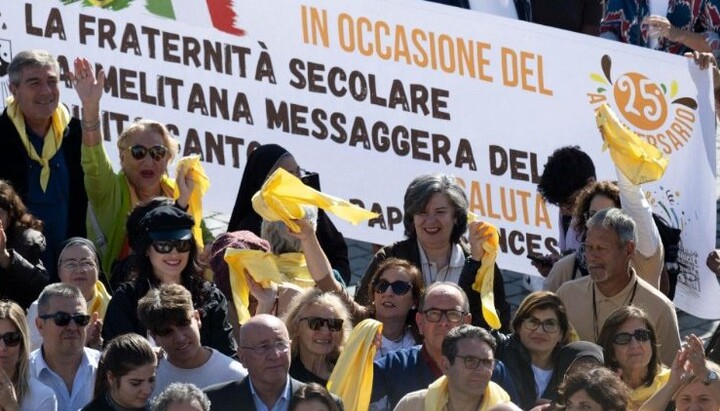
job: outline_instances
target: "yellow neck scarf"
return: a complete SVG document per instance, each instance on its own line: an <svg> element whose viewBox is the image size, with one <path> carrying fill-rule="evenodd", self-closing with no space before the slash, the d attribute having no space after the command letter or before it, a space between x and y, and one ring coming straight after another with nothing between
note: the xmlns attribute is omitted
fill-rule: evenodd
<svg viewBox="0 0 720 411"><path fill-rule="evenodd" d="M50 176L51 169L49 165L49 161L61 147L64 130L70 122L70 114L64 105L59 103L51 118L51 126L44 138L43 149L40 157L30 141L26 131L26 126L24 117L16 100L11 95L6 102L8 115L13 123L28 154L31 160L38 162L41 166L40 184L44 193L46 191Z"/></svg>
<svg viewBox="0 0 720 411"><path fill-rule="evenodd" d="M289 282L305 288L314 286L314 282L308 270L304 255L300 253L287 253L276 255L270 252L254 250L227 248L224 258L228 265L233 298L240 325L245 322L252 316L248 309L249 305L250 289L245 276L245 270L257 282L265 288L269 287L271 282L278 284Z"/></svg>
<svg viewBox="0 0 720 411"><path fill-rule="evenodd" d="M482 258L481 265L476 274L472 289L481 294L481 305L483 317L490 327L497 330L501 328L501 322L494 306L494 273L495 263L499 249L499 237L497 228L491 224L484 222L476 229L492 234L492 238L483 244L483 248L485 252ZM468 223L476 220L479 218L474 214L468 211Z"/></svg>
<svg viewBox="0 0 720 411"><path fill-rule="evenodd" d="M442 376L431 384L428 388L427 394L425 400L425 411L440 411L446 409L446 405L449 399L449 383L446 376ZM477 411L485 411L496 405L505 403L510 401L509 395L498 385L490 381L487 386L483 395L482 401Z"/></svg>
<svg viewBox="0 0 720 411"><path fill-rule="evenodd" d="M669 379L670 373L669 369L663 367L656 375L650 386L643 385L631 391L631 393L627 409L630 410L637 410L654 394L658 391L666 384Z"/></svg>
<svg viewBox="0 0 720 411"><path fill-rule="evenodd" d="M346 409L351 410L367 410L370 403L373 380L373 361L376 350L375 340L382 331L382 323L373 319L366 319L354 327L327 383L327 387L330 392L337 395L341 398Z"/></svg>

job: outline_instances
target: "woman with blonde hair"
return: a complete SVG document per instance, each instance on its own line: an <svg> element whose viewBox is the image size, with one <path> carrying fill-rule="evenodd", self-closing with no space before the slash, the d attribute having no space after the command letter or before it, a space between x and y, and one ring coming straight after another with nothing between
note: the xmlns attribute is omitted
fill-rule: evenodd
<svg viewBox="0 0 720 411"><path fill-rule="evenodd" d="M29 375L29 335L27 322L22 308L14 302L3 299L0 303L0 410L19 410L24 411L57 410L57 402L53 390Z"/></svg>
<svg viewBox="0 0 720 411"><path fill-rule="evenodd" d="M325 386L352 329L352 325L348 309L340 298L336 294L325 292L316 288L308 288L293 299L283 319L288 329L289 336L292 340L292 360L289 372L291 377L306 383L315 382Z"/></svg>

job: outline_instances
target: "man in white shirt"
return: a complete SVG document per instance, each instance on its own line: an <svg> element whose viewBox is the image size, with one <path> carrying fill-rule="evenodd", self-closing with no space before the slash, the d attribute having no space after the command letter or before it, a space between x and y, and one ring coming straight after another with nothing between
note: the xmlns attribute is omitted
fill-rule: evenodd
<svg viewBox="0 0 720 411"><path fill-rule="evenodd" d="M30 355L30 374L54 390L57 399L59 411L74 411L82 408L92 400L94 383L100 352L85 347L87 335L86 329L91 320L95 320L96 315L89 315L84 297L77 287L62 283L55 283L47 286L40 295L38 302L38 316L35 322L38 329L43 338L43 343L40 349L33 351Z"/></svg>
<svg viewBox="0 0 720 411"><path fill-rule="evenodd" d="M240 363L214 349L202 346L200 342L200 332L201 322L199 312L193 308L192 296L189 291L179 284L167 284L150 290L138 303L138 317L156 343L163 349L164 355L159 359L156 377L156 383L153 398L163 391L167 386L174 382L191 383L202 389L214 384L230 381L240 380L247 376L247 371Z"/></svg>

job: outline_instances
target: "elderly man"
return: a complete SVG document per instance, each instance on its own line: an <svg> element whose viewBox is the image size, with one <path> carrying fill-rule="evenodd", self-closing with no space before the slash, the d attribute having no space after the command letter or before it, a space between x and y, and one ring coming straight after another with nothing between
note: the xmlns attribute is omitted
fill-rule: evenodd
<svg viewBox="0 0 720 411"><path fill-rule="evenodd" d="M178 284L166 284L150 290L138 303L138 318L155 342L163 349L164 355L159 358L156 376L156 382L153 398L159 394L173 382L191 383L202 389L215 384L242 379L247 376L247 372L242 365L231 358L212 348L202 346L200 342L200 332L201 322L199 312L194 309L191 294L186 288Z"/></svg>
<svg viewBox="0 0 720 411"><path fill-rule="evenodd" d="M654 287L639 277L629 263L636 247L637 235L635 223L625 212L616 208L609 208L596 213L587 223L587 235L584 243L589 276L564 283L557 293L566 305L569 319L582 340L596 342L604 322L613 311L625 305L635 305L644 309L647 313L656 330L658 339L661 343L659 349L662 362L670 366L680 345L678 323L673 303Z"/></svg>
<svg viewBox="0 0 720 411"><path fill-rule="evenodd" d="M431 409L436 410L470 410L487 409L493 406L511 401L509 395L498 385L490 380L495 364L494 351L496 347L496 341L487 331L481 328L469 325L461 325L450 330L445 337L442 344L442 359L440 365L444 376L435 381L426 389L410 393L403 397L396 407L395 411Z"/></svg>
<svg viewBox="0 0 720 411"><path fill-rule="evenodd" d="M470 324L469 304L467 296L458 285L448 282L438 282L432 284L421 299L416 317L417 326L424 338L423 345L390 353L375 362L372 395L372 400L377 408L392 409L402 397L411 392L425 388L443 374L441 367L443 355L442 350L443 341L450 330L463 324ZM518 397L509 374L501 362L496 362L491 378L505 389L513 399Z"/></svg>
<svg viewBox="0 0 720 411"><path fill-rule="evenodd" d="M212 404L212 411L238 410L263 411L287 411L292 394L305 384L289 377L291 355L290 351L291 343L286 326L280 319L271 315L262 314L251 318L239 330L238 358L247 369L249 376L241 380L212 386L205 390ZM343 409L341 401L336 398L339 408Z"/></svg>
<svg viewBox="0 0 720 411"><path fill-rule="evenodd" d="M35 323L43 339L41 348L30 353L30 375L53 389L57 398L60 411L76 411L92 401L94 381L100 355L98 351L85 347L86 327L96 315L88 315L85 299L79 289L69 284L56 283L47 286L40 295L38 302L38 316Z"/></svg>
<svg viewBox="0 0 720 411"><path fill-rule="evenodd" d="M0 178L11 182L30 212L45 223L43 231L48 244L42 260L47 267L54 267L50 263L59 244L67 238L75 236L86 237L85 219L88 200L84 188L84 176L81 166L81 122L71 116L66 107L59 103L60 83L58 62L48 52L40 50L29 50L18 53L12 60L8 68L9 79L12 96L0 120Z"/></svg>

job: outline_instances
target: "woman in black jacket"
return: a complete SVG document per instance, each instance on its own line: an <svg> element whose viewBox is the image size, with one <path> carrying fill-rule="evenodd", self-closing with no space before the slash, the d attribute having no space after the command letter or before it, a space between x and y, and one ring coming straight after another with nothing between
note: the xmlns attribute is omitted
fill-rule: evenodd
<svg viewBox="0 0 720 411"><path fill-rule="evenodd" d="M29 213L19 196L8 182L0 179L0 297L16 301L25 311L48 283L49 279L48 273L40 258L46 247L45 238L41 232L42 228L42 223Z"/></svg>

